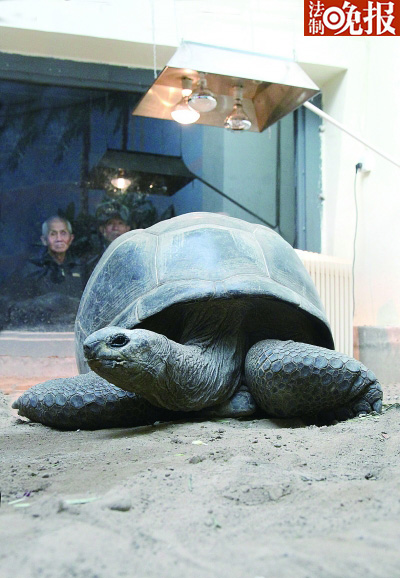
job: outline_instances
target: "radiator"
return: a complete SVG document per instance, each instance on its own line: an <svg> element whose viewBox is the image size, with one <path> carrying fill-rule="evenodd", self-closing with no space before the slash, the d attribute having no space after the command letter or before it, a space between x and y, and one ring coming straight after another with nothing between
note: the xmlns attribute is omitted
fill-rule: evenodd
<svg viewBox="0 0 400 578"><path fill-rule="evenodd" d="M317 289L326 312L327 317L331 327L335 345L335 349L353 357L353 301L352 278L352 268L349 262L333 257L305 251L297 250L296 251L310 275Z"/></svg>

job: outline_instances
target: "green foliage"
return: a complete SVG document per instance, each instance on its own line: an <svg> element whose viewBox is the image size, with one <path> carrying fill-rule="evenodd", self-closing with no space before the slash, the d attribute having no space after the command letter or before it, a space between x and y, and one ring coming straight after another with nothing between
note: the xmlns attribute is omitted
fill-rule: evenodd
<svg viewBox="0 0 400 578"><path fill-rule="evenodd" d="M74 235L74 241L71 249L76 256L81 257L101 253L102 251L102 246L99 234L99 222L95 216L81 212L77 213L75 203L71 201L65 210L58 209L58 215L69 220L72 226ZM160 215L153 203L143 194L133 192L127 194L123 201L115 202L116 207L123 206L128 210L130 217L129 224L132 229L146 228L160 221L173 217L175 214L173 205L171 205ZM102 204L110 202L110 198L106 194L102 200Z"/></svg>

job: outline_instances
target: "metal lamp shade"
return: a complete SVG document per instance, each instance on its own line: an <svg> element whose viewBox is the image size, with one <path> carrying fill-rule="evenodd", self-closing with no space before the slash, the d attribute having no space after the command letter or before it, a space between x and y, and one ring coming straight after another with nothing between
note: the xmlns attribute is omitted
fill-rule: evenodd
<svg viewBox="0 0 400 578"><path fill-rule="evenodd" d="M192 181L195 177L185 165L181 157L112 149L108 149L99 162L91 171L89 176L91 188L103 189L106 181L120 169L124 168L124 176L131 181L131 185L135 190L149 194L158 194L170 196Z"/></svg>
<svg viewBox="0 0 400 578"><path fill-rule="evenodd" d="M231 113L234 103L233 93L235 85L243 87L243 108L252 123L250 131L261 132L292 111L319 92L318 88L296 62L290 60L186 42L179 48L133 111L133 115L171 120L171 110L181 98L182 78L192 78L194 88L200 79L200 72L204 72L208 88L218 100L215 110L201 114L196 124L223 127L225 118Z"/></svg>

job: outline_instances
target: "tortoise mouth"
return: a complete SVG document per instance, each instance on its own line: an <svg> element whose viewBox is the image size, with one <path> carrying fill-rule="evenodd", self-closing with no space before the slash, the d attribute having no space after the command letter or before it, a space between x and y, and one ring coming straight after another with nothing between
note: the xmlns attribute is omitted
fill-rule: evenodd
<svg viewBox="0 0 400 578"><path fill-rule="evenodd" d="M111 358L95 358L87 360L89 366L91 370L100 375L106 379L109 379L110 376L113 377L116 375L116 370L122 370L122 371L126 369L127 361L123 359Z"/></svg>

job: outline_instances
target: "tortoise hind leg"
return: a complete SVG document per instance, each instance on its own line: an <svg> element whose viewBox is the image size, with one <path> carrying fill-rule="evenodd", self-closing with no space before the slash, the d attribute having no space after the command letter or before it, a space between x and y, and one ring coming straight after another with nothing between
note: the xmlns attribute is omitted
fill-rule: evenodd
<svg viewBox="0 0 400 578"><path fill-rule="evenodd" d="M173 419L174 412L156 408L139 395L127 392L111 384L93 372L73 377L54 379L35 385L26 391L14 402L12 407L18 410L18 414L35 422L62 430L91 429L90 430L114 427L132 427L150 424L160 420Z"/></svg>
<svg viewBox="0 0 400 578"><path fill-rule="evenodd" d="M357 415L369 413L373 411L380 412L382 408L382 389L374 374L358 361L341 353L316 346L288 341L267 340L255 344L248 352L245 364L246 382L256 402L268 415L278 417L299 417L318 422L331 423L332 421L348 419Z"/></svg>

